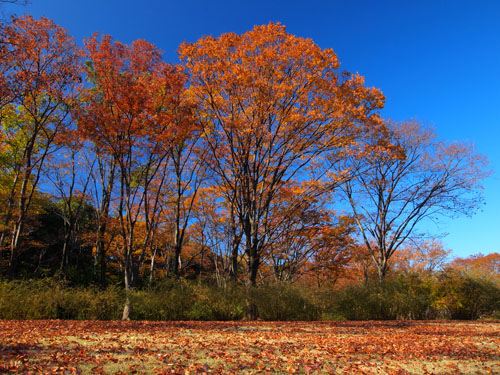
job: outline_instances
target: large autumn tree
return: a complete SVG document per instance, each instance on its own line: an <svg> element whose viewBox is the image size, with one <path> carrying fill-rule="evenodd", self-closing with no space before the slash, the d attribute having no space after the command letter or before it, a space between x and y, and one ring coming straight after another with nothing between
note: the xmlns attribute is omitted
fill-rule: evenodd
<svg viewBox="0 0 500 375"><path fill-rule="evenodd" d="M83 137L92 143L96 153L100 155L100 160L106 160L106 186L107 194L105 211L103 215L107 217L110 204L110 196L113 191L116 177L117 188L116 211L120 226L123 254L122 262L127 300L122 319L128 319L131 307L127 292L135 284L141 259L138 258L136 233L139 221L145 216L145 206L149 209L150 202L156 200L155 195L161 193L161 186L157 182L159 173L165 170L163 166L175 141L184 131L176 126L184 124L176 121L185 79L179 70L163 62L160 51L152 44L142 40L136 41L129 45L114 41L108 35L101 38L95 35L84 42L87 59L89 87L83 93L80 107L76 114L80 131Z"/></svg>
<svg viewBox="0 0 500 375"><path fill-rule="evenodd" d="M10 184L4 191L3 216L3 228L0 241L0 246L9 233L7 229L11 227L10 236L10 251L9 272L11 276L15 271L19 247L24 224L46 160L63 140L61 136L70 126L70 108L74 104L78 89L80 55L76 45L66 31L46 18L37 20L30 16L13 18L11 23L3 27L1 36L0 83L1 97L7 99L0 104L4 145L3 149L8 155L2 168L10 175Z"/></svg>
<svg viewBox="0 0 500 375"><path fill-rule="evenodd" d="M349 167L351 178L345 181L341 189L352 210L364 243L376 267L380 281L385 278L389 265L388 261L405 242L415 236L417 227L422 221L438 219L442 215L454 216L460 214L471 215L481 202L481 181L488 175L486 158L475 152L471 145L460 143L446 143L439 140L432 130L414 121L400 123L388 123L384 131L367 133L364 142L364 150L347 158L345 168Z"/></svg>
<svg viewBox="0 0 500 375"><path fill-rule="evenodd" d="M220 189L234 205L235 213L244 236L244 246L248 267L248 277L251 285L255 285L261 259L270 238L271 229L270 211L282 187L295 177L305 179L304 169L314 161L316 170L324 166L320 157L328 150L331 154L344 150L346 145L353 141L355 130L368 124L379 123L375 111L382 107L384 98L379 91L364 87L362 77L340 71L337 57L331 49L322 49L310 40L288 34L283 25L270 23L243 34L223 34L219 38L205 37L192 44L183 44L180 48L180 57L190 73L190 94L199 104L199 115L203 128L203 139L211 157L206 158L217 179Z"/></svg>

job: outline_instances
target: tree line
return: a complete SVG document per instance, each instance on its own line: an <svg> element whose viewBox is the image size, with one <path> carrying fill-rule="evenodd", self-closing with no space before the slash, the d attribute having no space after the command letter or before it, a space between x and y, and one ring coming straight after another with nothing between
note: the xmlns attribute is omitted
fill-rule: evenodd
<svg viewBox="0 0 500 375"><path fill-rule="evenodd" d="M0 201L0 273L7 278L58 276L103 285L120 280L126 291L166 277L211 278L221 285L236 281L252 287L267 279L295 282L333 283L354 264L375 268L377 278L383 280L396 253L419 239L418 224L425 219L435 220L441 215L471 214L481 203L481 181L488 175L487 160L468 144L444 142L430 129L413 120L397 124L380 116L385 98L379 90L365 86L363 77L341 70L337 55L330 49L322 49L312 41L287 33L283 25L270 23L240 35L232 33L180 45L178 65L166 63L157 47L142 39L126 45L107 35L94 34L78 46L68 33L49 19L24 16L0 25ZM128 297L122 318L128 318L131 306Z"/></svg>

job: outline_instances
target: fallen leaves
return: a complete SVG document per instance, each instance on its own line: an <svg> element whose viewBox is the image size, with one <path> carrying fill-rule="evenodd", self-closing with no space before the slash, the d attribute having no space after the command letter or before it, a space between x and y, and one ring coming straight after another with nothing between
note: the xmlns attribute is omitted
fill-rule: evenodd
<svg viewBox="0 0 500 375"><path fill-rule="evenodd" d="M500 323L496 322L193 322L55 321L0 321L0 373L55 374L270 374L278 373L311 374L454 374L458 373L483 374L500 372Z"/></svg>

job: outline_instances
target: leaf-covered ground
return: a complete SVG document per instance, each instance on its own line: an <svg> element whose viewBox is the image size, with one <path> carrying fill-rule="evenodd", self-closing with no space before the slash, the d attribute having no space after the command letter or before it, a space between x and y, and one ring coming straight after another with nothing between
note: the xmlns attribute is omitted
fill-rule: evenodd
<svg viewBox="0 0 500 375"><path fill-rule="evenodd" d="M168 374L374 374L500 374L500 322L254 322L147 322L63 321L0 321L0 373L119 374L137 373Z"/></svg>

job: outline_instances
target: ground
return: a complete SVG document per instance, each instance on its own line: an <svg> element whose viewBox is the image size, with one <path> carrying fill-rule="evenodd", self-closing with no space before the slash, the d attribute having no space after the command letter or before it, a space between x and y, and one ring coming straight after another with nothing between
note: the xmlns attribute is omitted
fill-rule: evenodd
<svg viewBox="0 0 500 375"><path fill-rule="evenodd" d="M121 374L290 374L500 374L500 322L428 322L408 321L386 322L151 322L89 321L0 321L0 373Z"/></svg>

